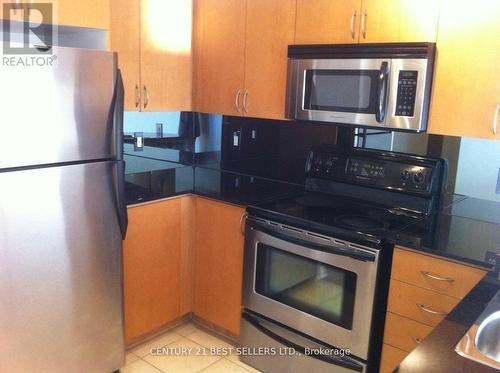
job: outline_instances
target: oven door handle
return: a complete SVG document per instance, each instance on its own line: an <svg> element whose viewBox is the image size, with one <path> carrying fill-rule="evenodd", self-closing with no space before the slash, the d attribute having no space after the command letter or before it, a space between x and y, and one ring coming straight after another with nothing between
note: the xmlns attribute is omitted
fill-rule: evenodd
<svg viewBox="0 0 500 373"><path fill-rule="evenodd" d="M297 344L281 336L265 327L260 321L259 319L253 316L246 312L242 312L242 317L258 330L263 333L270 338L287 347L293 349L297 352L312 358L326 362L335 365L350 369L354 371L361 372L363 371L363 366L362 366L351 359L350 358L334 357L322 354L314 355L316 354L310 354L306 355L305 347Z"/></svg>
<svg viewBox="0 0 500 373"><path fill-rule="evenodd" d="M384 61L381 65L379 76L377 89L378 91L378 100L376 116L376 120L378 123L382 123L385 121L388 86L389 66L388 62Z"/></svg>
<svg viewBox="0 0 500 373"><path fill-rule="evenodd" d="M374 262L376 259L376 255L371 253L349 250L342 249L337 247L318 244L307 241L273 231L264 227L260 224L254 223L257 227L256 229L261 232L278 239L300 246L310 249L316 250L333 254L343 256L362 261Z"/></svg>

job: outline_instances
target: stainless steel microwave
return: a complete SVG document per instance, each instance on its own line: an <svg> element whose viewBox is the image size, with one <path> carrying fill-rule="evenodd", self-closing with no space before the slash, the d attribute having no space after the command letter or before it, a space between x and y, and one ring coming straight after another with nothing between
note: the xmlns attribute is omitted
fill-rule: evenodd
<svg viewBox="0 0 500 373"><path fill-rule="evenodd" d="M350 125L358 127L383 127L388 129L421 132L426 131L436 49L434 43L385 43L379 44L328 45L289 45L286 108L286 118L294 120L327 122Z"/></svg>

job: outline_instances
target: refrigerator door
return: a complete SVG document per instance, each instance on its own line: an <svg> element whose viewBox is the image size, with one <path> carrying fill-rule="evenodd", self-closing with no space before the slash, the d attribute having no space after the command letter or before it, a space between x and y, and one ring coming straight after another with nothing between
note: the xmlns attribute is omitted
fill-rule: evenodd
<svg viewBox="0 0 500 373"><path fill-rule="evenodd" d="M119 369L124 361L122 306L122 269L121 234L118 222L114 176L116 164L112 161L35 169L0 173L0 372L77 373L107 373Z"/></svg>
<svg viewBox="0 0 500 373"><path fill-rule="evenodd" d="M114 95L116 76L116 53L94 50L53 47L54 62L52 66L16 66L0 65L0 80L2 87L0 91L0 134L3 140L0 149L0 169L67 162L113 158L115 153L113 146Z"/></svg>

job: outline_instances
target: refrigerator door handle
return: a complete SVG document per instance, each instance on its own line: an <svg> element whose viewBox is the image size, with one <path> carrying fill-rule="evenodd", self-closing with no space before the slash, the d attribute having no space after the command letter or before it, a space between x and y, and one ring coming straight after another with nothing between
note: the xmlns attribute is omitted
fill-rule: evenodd
<svg viewBox="0 0 500 373"><path fill-rule="evenodd" d="M114 177L115 181L114 185L117 205L117 212L122 238L125 239L128 225L128 219L125 192L125 162L123 159L123 126L124 104L124 86L120 70L117 70L117 75L113 100L113 105L114 109L113 118L115 154L115 170L116 174Z"/></svg>
<svg viewBox="0 0 500 373"><path fill-rule="evenodd" d="M117 206L117 212L119 224L123 241L126 237L128 225L128 217L126 201L125 194L125 163L122 159L121 161L115 161L115 170L116 174L114 178L115 180L115 190Z"/></svg>
<svg viewBox="0 0 500 373"><path fill-rule="evenodd" d="M124 86L121 73L119 69L117 71L117 76L113 101L114 109L113 117L114 125L114 136L115 154L115 158L118 162L123 160L123 127L124 105Z"/></svg>

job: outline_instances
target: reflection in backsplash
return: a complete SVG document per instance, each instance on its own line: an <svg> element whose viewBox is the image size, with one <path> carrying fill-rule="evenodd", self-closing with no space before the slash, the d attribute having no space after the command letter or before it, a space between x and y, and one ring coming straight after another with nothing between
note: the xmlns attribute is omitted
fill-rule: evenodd
<svg viewBox="0 0 500 373"><path fill-rule="evenodd" d="M500 141L374 130L355 129L348 127L306 122L279 121L184 112L171 113L125 113L125 154L190 165L195 165L300 184L304 184L304 168L309 149L314 146L326 143L349 147L353 146L394 151L449 159L448 192L500 202ZM144 135L144 148L140 151L134 150L134 135L137 131Z"/></svg>
<svg viewBox="0 0 500 373"><path fill-rule="evenodd" d="M125 154L132 155L165 161L174 162L190 165L193 163L194 147L194 137L198 136L195 124L195 114L190 112L139 113L133 112L127 112L124 116L124 150Z"/></svg>
<svg viewBox="0 0 500 373"><path fill-rule="evenodd" d="M227 170L263 177L277 179L300 184L305 182L304 168L309 151L312 146L328 143L337 143L338 132L337 127L312 123L281 121L234 117L224 117L222 135L221 166Z"/></svg>

